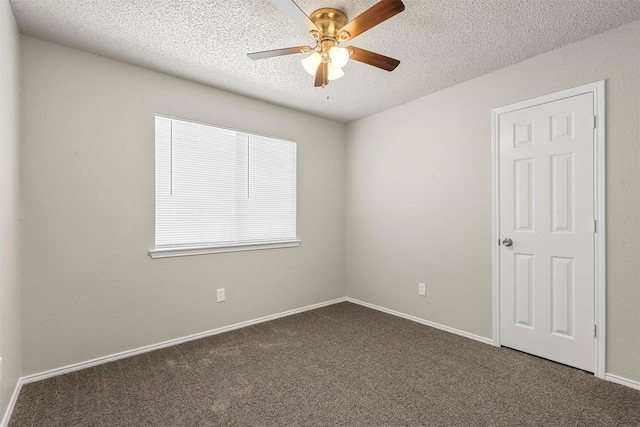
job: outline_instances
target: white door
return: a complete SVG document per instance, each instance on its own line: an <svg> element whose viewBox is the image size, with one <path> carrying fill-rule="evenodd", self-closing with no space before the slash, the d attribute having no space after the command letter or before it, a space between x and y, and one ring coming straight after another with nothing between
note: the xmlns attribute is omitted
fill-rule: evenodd
<svg viewBox="0 0 640 427"><path fill-rule="evenodd" d="M499 115L499 237L500 341L503 345L594 373L594 226L594 128L593 93L587 93Z"/></svg>

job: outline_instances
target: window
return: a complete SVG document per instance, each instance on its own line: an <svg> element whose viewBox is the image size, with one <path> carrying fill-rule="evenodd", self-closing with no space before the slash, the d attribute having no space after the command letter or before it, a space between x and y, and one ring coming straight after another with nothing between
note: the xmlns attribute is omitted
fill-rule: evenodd
<svg viewBox="0 0 640 427"><path fill-rule="evenodd" d="M155 116L156 179L155 248L149 252L152 258L245 250L298 246L300 242L296 236L296 142L160 116Z"/></svg>

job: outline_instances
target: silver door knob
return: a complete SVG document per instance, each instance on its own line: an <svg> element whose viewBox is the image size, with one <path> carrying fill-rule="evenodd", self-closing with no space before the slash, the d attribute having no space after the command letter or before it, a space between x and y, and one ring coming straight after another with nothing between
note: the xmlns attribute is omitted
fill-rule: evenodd
<svg viewBox="0 0 640 427"><path fill-rule="evenodd" d="M511 247L513 243L512 239L508 238L505 238L502 242L503 245L509 247L510 245Z"/></svg>

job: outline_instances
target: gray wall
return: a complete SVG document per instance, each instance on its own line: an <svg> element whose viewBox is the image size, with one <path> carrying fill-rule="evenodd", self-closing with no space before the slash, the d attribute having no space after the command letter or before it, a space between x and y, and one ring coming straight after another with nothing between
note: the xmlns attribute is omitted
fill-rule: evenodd
<svg viewBox="0 0 640 427"><path fill-rule="evenodd" d="M20 206L19 107L19 35L12 11L8 1L0 1L0 356L2 360L0 391L0 419L4 413L21 372L20 363L20 220Z"/></svg>
<svg viewBox="0 0 640 427"><path fill-rule="evenodd" d="M26 375L338 298L345 295L345 244L344 151L345 125L332 122L32 38L22 36L23 264L22 304L23 370ZM302 242L301 247L153 260L146 253L154 245L154 112L298 141L298 235ZM226 288L226 302L216 304L216 291L220 287Z"/></svg>
<svg viewBox="0 0 640 427"><path fill-rule="evenodd" d="M640 22L636 22L534 58L353 123L348 127L347 146L347 291L351 297L485 337L492 337L491 310L491 109L606 78L607 137L607 311L608 327L607 372L640 382L640 220L640 124ZM417 296L418 281L427 283L427 298Z"/></svg>

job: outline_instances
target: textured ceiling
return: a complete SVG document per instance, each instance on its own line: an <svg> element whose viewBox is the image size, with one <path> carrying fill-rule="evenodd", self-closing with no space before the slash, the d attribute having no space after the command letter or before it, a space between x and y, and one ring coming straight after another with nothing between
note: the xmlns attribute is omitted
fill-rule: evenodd
<svg viewBox="0 0 640 427"><path fill-rule="evenodd" d="M252 61L245 55L250 52L311 44L312 38L269 0L10 0L20 31L24 34L205 84L346 123L415 99L475 77L622 25L640 19L640 0L403 0L406 6L404 11L342 46L353 45L399 59L402 63L391 73L351 60L344 68L345 78L331 82L326 89L313 87L313 80L299 64L304 54ZM295 0L307 15L322 7L340 8L352 19L376 3L376 0Z"/></svg>

